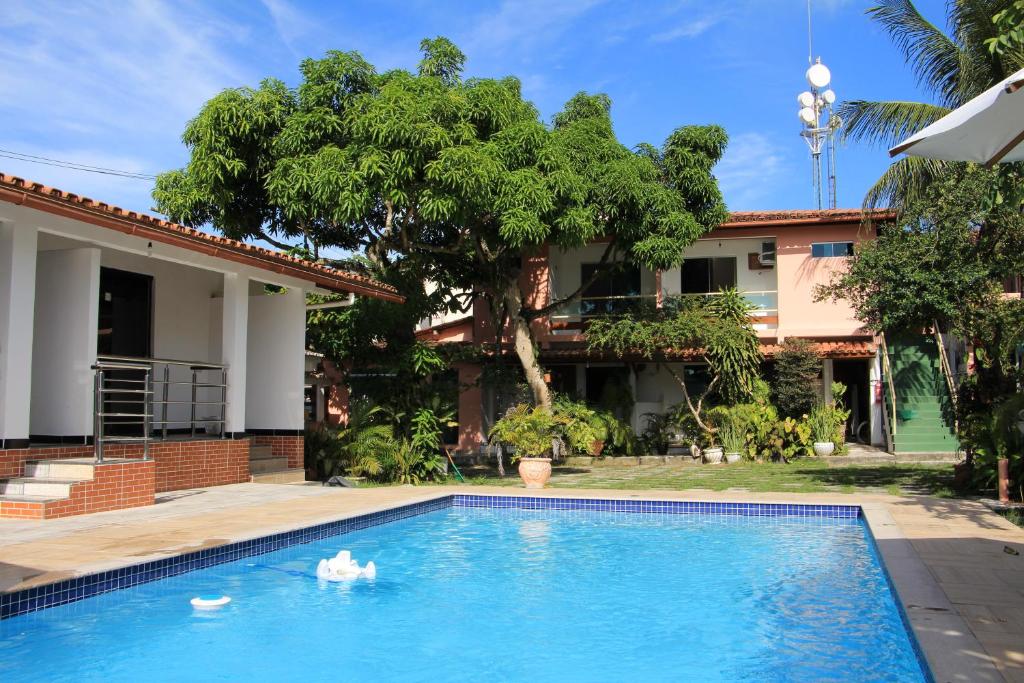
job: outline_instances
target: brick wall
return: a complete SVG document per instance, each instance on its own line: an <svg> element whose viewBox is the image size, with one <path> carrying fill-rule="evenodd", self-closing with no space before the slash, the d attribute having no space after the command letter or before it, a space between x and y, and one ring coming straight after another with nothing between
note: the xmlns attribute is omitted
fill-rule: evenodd
<svg viewBox="0 0 1024 683"><path fill-rule="evenodd" d="M207 439L209 440L150 442L150 455L155 464L156 492L249 482L249 439ZM32 460L93 456L93 446L75 446L71 447L42 447L0 451L0 479L24 476L24 462ZM106 458L142 458L141 444L108 444L104 450ZM271 437L276 439L299 438L299 463L302 459L301 437Z"/></svg>
<svg viewBox="0 0 1024 683"><path fill-rule="evenodd" d="M255 446L270 446L272 453L275 457L287 457L288 468L304 468L304 436L280 436L258 435L251 437Z"/></svg>
<svg viewBox="0 0 1024 683"><path fill-rule="evenodd" d="M95 465L93 480L72 484L69 498L45 502L0 501L0 517L28 519L50 519L75 515L149 505L153 505L156 482L156 464L153 460L145 461L113 462Z"/></svg>
<svg viewBox="0 0 1024 683"><path fill-rule="evenodd" d="M249 441L245 439L207 439L209 440L150 442L150 457L156 464L156 492L169 491L246 482L250 481L249 468ZM141 457L142 449L138 444L125 445L113 444L105 448L105 455L109 457Z"/></svg>

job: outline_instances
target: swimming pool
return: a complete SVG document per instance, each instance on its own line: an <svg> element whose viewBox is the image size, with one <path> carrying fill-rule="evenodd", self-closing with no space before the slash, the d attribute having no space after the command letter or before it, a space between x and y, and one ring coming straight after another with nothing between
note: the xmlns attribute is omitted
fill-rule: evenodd
<svg viewBox="0 0 1024 683"><path fill-rule="evenodd" d="M228 680L586 680L927 681L862 519L822 508L761 514L755 508L697 508L683 514L648 506L644 513L603 511L627 506L594 504L590 510L523 509L521 500L461 501L383 524L255 555L213 566L0 621L0 680ZM348 548L360 562L375 561L378 573L375 582L325 583L313 577L317 561ZM234 601L222 610L200 613L188 604L193 596L214 593L228 594Z"/></svg>

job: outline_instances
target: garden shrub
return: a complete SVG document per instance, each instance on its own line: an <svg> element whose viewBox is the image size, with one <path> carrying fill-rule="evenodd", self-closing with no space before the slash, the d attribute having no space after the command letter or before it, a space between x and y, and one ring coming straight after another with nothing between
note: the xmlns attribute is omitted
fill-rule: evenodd
<svg viewBox="0 0 1024 683"><path fill-rule="evenodd" d="M807 340L791 337L786 339L782 346L782 350L776 355L773 380L771 385L773 402L781 416L796 418L810 412L819 398L819 379L822 367L821 359L813 350Z"/></svg>

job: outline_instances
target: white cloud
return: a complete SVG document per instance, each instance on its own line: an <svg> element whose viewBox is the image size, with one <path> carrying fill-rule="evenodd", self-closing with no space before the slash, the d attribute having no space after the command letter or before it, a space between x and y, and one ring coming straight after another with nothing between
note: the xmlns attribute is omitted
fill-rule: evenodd
<svg viewBox="0 0 1024 683"><path fill-rule="evenodd" d="M276 29L284 42L291 47L301 38L316 30L318 27L311 17L304 14L300 11L287 0L261 0L262 4L270 15Z"/></svg>
<svg viewBox="0 0 1024 683"><path fill-rule="evenodd" d="M755 209L780 186L787 173L788 163L784 151L767 136L756 132L746 132L732 137L723 158L714 170L727 204L731 210L744 210Z"/></svg>
<svg viewBox="0 0 1024 683"><path fill-rule="evenodd" d="M564 32L575 20L603 2L605 0L559 0L555 2L548 0L504 0L496 11L481 18L471 30L467 50L468 54L487 51L502 51L513 47L522 50L556 38Z"/></svg>
<svg viewBox="0 0 1024 683"><path fill-rule="evenodd" d="M650 37L650 41L656 43L662 43L671 42L680 39L697 37L721 21L721 17L715 16L707 16L697 19L688 21L678 25L673 28L654 34Z"/></svg>

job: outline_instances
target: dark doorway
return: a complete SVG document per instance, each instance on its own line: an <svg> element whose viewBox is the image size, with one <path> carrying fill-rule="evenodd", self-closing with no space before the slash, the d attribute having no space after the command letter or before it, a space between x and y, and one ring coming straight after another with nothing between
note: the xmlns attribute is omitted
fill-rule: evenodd
<svg viewBox="0 0 1024 683"><path fill-rule="evenodd" d="M100 289L98 339L98 354L147 358L152 356L152 302L153 280L151 276L103 267L100 273Z"/></svg>
<svg viewBox="0 0 1024 683"><path fill-rule="evenodd" d="M152 302L153 280L152 276L103 267L100 273L98 340L97 351L99 355L147 358L152 357ZM136 391L141 388L139 381L144 377L139 371L123 369L110 369L105 372L105 386L113 392L104 395L104 412L110 415L104 419L106 434L120 436L142 436L143 430L141 414L146 401Z"/></svg>
<svg viewBox="0 0 1024 683"><path fill-rule="evenodd" d="M870 407L869 360L833 360L833 381L844 383L847 387L843 400L846 406L851 412L848 422L848 437L856 439L858 426L862 423L870 420ZM870 429L866 427L865 432L870 442Z"/></svg>
<svg viewBox="0 0 1024 683"><path fill-rule="evenodd" d="M585 374L586 388L586 401L590 404L612 412L619 419L628 420L632 412L634 401L630 381L628 368L621 366L597 366L586 368Z"/></svg>

